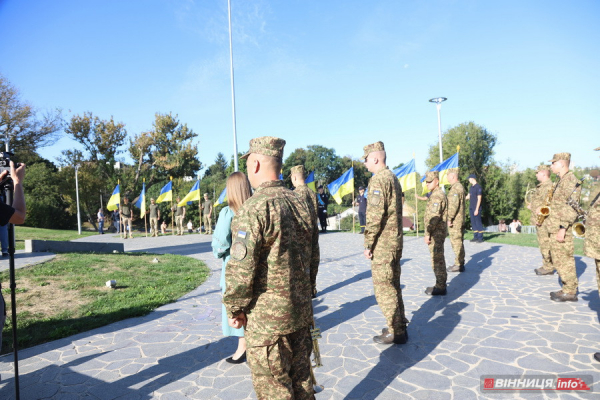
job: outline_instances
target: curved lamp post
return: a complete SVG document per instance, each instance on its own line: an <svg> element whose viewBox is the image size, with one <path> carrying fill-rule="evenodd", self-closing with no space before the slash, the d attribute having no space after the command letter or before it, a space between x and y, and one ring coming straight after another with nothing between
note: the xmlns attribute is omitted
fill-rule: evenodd
<svg viewBox="0 0 600 400"><path fill-rule="evenodd" d="M441 118L440 113L441 107L441 103L447 100L447 98L443 97L436 97L438 98L433 98L429 100L429 102L434 103L435 103L437 108L438 124L439 145L440 163L444 162L443 161L442 143L441 128Z"/></svg>

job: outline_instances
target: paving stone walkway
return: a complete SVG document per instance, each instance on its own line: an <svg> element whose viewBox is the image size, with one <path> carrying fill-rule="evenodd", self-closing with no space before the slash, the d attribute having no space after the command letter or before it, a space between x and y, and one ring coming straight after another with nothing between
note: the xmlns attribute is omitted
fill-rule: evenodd
<svg viewBox="0 0 600 400"><path fill-rule="evenodd" d="M449 274L448 296L428 297L422 290L434 283L428 250L421 238L406 237L402 262L402 282L410 339L406 345L386 347L372 343L372 338L385 324L374 297L369 262L362 256L362 236L345 233L329 233L321 236L321 263L318 280L319 296L314 302L317 323L323 332L320 345L324 367L315 370L317 379L326 388L316 399L389 399L562 398L600 398L599 394L576 392L527 392L491 394L480 392L480 376L485 375L593 375L595 393L600 392L600 363L593 361L592 354L600 349L600 304L592 259L576 257L580 286L579 302L563 304L549 301L549 292L558 289L557 276L537 277L532 272L542 262L537 249L489 243L477 244L466 243L466 273ZM221 312L219 282L220 262L212 257L209 235L196 235L137 238L124 241L126 251L145 251L181 254L205 261L213 273L204 284L175 303L161 307L145 317L131 319L67 338L19 351L21 399L255 399L248 366L227 364L223 359L234 353L237 339L221 337ZM14 391L12 355L0 357L0 399L12 398ZM85 241L120 241L115 234L81 239ZM446 258L452 265L453 253L447 242Z"/></svg>

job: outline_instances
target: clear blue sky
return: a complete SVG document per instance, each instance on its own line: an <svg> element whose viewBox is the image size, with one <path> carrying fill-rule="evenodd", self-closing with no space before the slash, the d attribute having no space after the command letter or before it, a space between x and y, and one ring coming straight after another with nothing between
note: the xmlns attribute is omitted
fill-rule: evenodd
<svg viewBox="0 0 600 400"><path fill-rule="evenodd" d="M338 155L362 156L363 145L379 140L385 141L390 166L409 161L415 151L418 170L422 173L429 146L437 142L436 107L427 100L441 95L449 99L442 105L442 130L472 120L498 135L495 160L517 162L520 168L532 167L562 151L571 152L576 166L600 165L599 153L592 150L600 145L600 73L600 2L595 0L561 1L444 1L340 0L336 1L278 0L232 0L233 37L238 139L239 150L247 150L249 138L268 134L286 139L286 155L296 148L314 144L335 148ZM62 108L66 118L87 111L125 123L130 136L151 128L155 112L174 112L199 135L200 161L209 166L219 152L233 155L227 12L227 0L61 1L0 0L0 72L21 91L22 97L40 109ZM41 153L53 160L63 149L77 146L65 137Z"/></svg>

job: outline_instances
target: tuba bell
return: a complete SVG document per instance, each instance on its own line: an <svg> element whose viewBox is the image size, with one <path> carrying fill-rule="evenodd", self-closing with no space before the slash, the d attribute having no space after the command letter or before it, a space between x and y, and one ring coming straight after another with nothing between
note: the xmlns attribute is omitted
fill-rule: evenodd
<svg viewBox="0 0 600 400"><path fill-rule="evenodd" d="M585 232L586 230L584 222L577 222L572 225L572 232L575 237L580 238L584 238L585 236Z"/></svg>

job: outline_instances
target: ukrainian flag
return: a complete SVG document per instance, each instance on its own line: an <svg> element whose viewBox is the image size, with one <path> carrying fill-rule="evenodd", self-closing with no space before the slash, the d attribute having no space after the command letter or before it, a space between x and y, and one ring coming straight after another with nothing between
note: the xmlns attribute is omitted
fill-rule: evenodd
<svg viewBox="0 0 600 400"><path fill-rule="evenodd" d="M227 201L226 186L221 193L217 200L214 204L213 207L215 207Z"/></svg>
<svg viewBox="0 0 600 400"><path fill-rule="evenodd" d="M335 181L328 185L328 189L332 196L338 204L341 204L343 196L354 192L354 172L353 167L347 171L339 178Z"/></svg>
<svg viewBox="0 0 600 400"><path fill-rule="evenodd" d="M143 186L142 191L139 197L138 196L138 200L135 204L135 206L139 208L141 211L140 217L143 218L146 212L146 200L145 191L146 193L145 186L145 182L143 182Z"/></svg>
<svg viewBox="0 0 600 400"><path fill-rule="evenodd" d="M439 176L440 186L442 185L449 184L447 177L448 170L451 168L459 168L459 154L458 152L446 160L432 168L430 171L439 171ZM423 184L423 194L428 193L427 185ZM425 175L421 178L421 182L425 182L424 181L426 177Z"/></svg>
<svg viewBox="0 0 600 400"><path fill-rule="evenodd" d="M199 201L200 199L200 182L198 179L197 181L191 189L189 193L177 204L179 208L185 205L187 204L185 203L190 203L193 201Z"/></svg>
<svg viewBox="0 0 600 400"><path fill-rule="evenodd" d="M314 171L308 175L308 176L305 181L306 185L312 190L316 193L317 192L315 184L314 175Z"/></svg>
<svg viewBox="0 0 600 400"><path fill-rule="evenodd" d="M155 203L170 202L172 201L172 181L169 181L161 190L160 194Z"/></svg>
<svg viewBox="0 0 600 400"><path fill-rule="evenodd" d="M109 211L113 211L117 209L119 207L120 201L120 186L118 183L112 194L107 204L107 208Z"/></svg>
<svg viewBox="0 0 600 400"><path fill-rule="evenodd" d="M402 187L403 192L416 187L416 176L415 161L413 158L409 163L398 168L392 171L397 176L400 183Z"/></svg>

